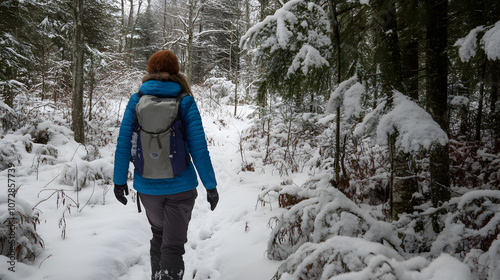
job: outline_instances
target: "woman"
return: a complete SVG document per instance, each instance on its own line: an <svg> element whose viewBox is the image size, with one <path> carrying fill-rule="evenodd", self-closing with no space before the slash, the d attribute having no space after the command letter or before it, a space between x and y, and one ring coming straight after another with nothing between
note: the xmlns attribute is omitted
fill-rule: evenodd
<svg viewBox="0 0 500 280"><path fill-rule="evenodd" d="M186 139L186 148L192 159L187 168L180 174L174 178L162 179L143 178L135 169L133 185L144 207L153 235L150 248L152 275L152 279L182 279L184 271L184 264L182 256L185 252L184 245L187 241L187 230L197 193L196 188L198 183L195 165L204 186L207 190L207 199L213 212L218 202L217 185L207 145L200 115L188 84L183 75L179 73L179 64L176 56L168 50L163 50L155 53L149 59L147 68L148 74L143 79L139 92L132 95L127 105L121 125L115 155L114 178L114 192L117 200L124 204L128 203L124 195L128 195L127 179L132 147L132 128L136 115L136 106L140 100L140 96L151 95L162 98L168 97L172 98L184 93L189 94L181 99L179 106L180 116L185 129Z"/></svg>

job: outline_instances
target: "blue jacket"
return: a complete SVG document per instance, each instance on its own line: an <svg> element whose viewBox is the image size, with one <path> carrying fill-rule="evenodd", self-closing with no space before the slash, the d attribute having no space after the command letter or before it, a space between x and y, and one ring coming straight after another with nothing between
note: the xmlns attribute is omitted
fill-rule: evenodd
<svg viewBox="0 0 500 280"><path fill-rule="evenodd" d="M164 195L178 193L191 190L197 187L198 181L195 167L205 188L210 189L215 188L217 184L206 141L200 114L192 96L187 96L182 99L180 106L181 116L185 126L188 150L192 158L192 162L181 174L176 177L167 179L152 179L144 178L135 171L133 187L140 193L151 195ZM126 108L120 128L115 155L114 174L114 183L118 185L122 185L127 183L128 172L131 156L131 141L132 133L131 126L134 121L136 112L135 109L139 99L138 93L134 93L130 98ZM142 84L139 91L144 95L154 95L160 97L176 97L181 91L180 85L174 82L168 81L149 80Z"/></svg>

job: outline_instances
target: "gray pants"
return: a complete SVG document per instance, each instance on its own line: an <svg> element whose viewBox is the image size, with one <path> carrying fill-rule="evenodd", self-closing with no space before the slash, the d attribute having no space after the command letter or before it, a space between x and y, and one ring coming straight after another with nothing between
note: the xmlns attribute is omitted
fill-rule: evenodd
<svg viewBox="0 0 500 280"><path fill-rule="evenodd" d="M184 264L182 256L185 252L184 245L187 241L187 232L189 223L197 194L196 188L190 191L169 195L148 195L139 193L139 197L145 209L147 217L151 226L153 235L150 252L151 256L152 279L181 279L184 271Z"/></svg>

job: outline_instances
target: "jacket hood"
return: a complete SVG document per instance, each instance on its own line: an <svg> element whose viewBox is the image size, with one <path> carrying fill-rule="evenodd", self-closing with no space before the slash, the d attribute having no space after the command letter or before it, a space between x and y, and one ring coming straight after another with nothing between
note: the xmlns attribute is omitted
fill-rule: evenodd
<svg viewBox="0 0 500 280"><path fill-rule="evenodd" d="M154 95L160 97L174 97L178 95L181 91L181 87L177 82L169 81L169 77L168 73L157 73L155 74L150 74L146 75L143 79L143 83L139 90L143 95Z"/></svg>

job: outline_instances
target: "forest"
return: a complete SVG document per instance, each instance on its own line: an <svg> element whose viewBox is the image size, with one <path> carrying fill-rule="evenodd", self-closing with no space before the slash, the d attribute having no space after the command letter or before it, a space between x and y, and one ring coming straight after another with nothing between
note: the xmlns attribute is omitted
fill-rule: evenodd
<svg viewBox="0 0 500 280"><path fill-rule="evenodd" d="M89 198L89 203L106 205L106 193L112 183L112 154L126 101L138 89L151 54L166 48L178 56L182 72L193 87L194 97L216 132L207 136L209 147L217 156L223 133L236 121L249 123L231 134L237 162L221 178L245 174L277 177L277 184L260 184L255 190L254 211L271 211L274 215L266 218L265 260L276 262L270 279L500 279L500 1L496 0L273 0L0 0L0 175L3 192L0 196L0 233L1 273L9 272L4 261L11 257L29 267L40 267L47 257L48 246L43 240L47 238L36 227L47 213L56 213L63 240L70 211L79 213L85 206L75 199L81 190L93 197L96 183L104 190L101 198ZM192 279L232 279L208 268L192 272ZM11 212L9 196L28 200L18 203L21 210ZM15 169L20 178L12 188L9 174ZM51 183L53 194L42 200L41 195ZM38 186L32 195L26 194L30 185ZM9 246L15 235L15 255ZM38 279L36 272L27 272L30 279Z"/></svg>

